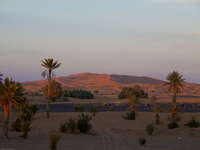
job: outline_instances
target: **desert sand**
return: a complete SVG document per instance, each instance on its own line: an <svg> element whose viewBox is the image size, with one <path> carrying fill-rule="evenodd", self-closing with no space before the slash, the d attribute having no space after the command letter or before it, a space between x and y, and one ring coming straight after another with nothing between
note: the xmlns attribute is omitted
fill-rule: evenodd
<svg viewBox="0 0 200 150"><path fill-rule="evenodd" d="M93 126L92 131L88 134L77 134L59 133L59 125L64 122L68 119L72 117L76 118L79 113L51 113L51 117L49 120L45 119L45 113L37 113L32 123L32 128L30 133L28 139L23 139L19 137L20 134L16 132L9 132L9 140L3 138L1 130L0 133L0 149L19 150L49 150L48 141L48 133L52 131L57 131L61 137L61 139L58 145L58 150L134 150L188 150L192 149L197 150L200 146L199 138L200 140L200 128L192 129L184 126L183 124L193 116L200 120L200 113L187 113L181 114L180 128L171 130L167 130L168 117L168 113L162 113L161 116L162 125L155 125L155 131L152 136L148 136L145 131L145 127L149 124L154 122L154 113L144 112L138 112L136 120L131 121L129 120L124 120L121 116L126 112L99 112L96 117L92 121ZM138 137L145 137L147 140L147 144L144 146L140 146L138 142ZM11 122L15 119L16 115L13 112L11 115ZM2 120L2 112L1 114L1 122Z"/></svg>

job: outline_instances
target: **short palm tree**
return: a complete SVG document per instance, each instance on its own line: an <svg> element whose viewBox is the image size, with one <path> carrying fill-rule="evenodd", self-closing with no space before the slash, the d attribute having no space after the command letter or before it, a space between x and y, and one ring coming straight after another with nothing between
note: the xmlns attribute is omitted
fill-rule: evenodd
<svg viewBox="0 0 200 150"><path fill-rule="evenodd" d="M181 92L182 88L183 90L184 84L184 80L185 80L181 74L178 72L174 71L170 73L169 73L166 79L168 82L164 84L167 86L168 86L169 93L170 92L173 94L172 101L175 105L176 103L176 101L177 93Z"/></svg>
<svg viewBox="0 0 200 150"><path fill-rule="evenodd" d="M54 70L60 67L61 63L58 63L58 61L54 61L54 59L52 58L48 58L50 59L46 59L42 60L42 62L41 66L47 69L48 70L44 70L42 73L42 76L47 78L48 82L48 96L47 100L46 111L47 119L49 119L50 115L50 108L51 92L51 82L53 75L53 70Z"/></svg>
<svg viewBox="0 0 200 150"><path fill-rule="evenodd" d="M8 133L9 117L10 107L12 104L16 107L19 108L19 104L22 104L25 100L23 96L24 95L24 91L20 83L18 83L8 78L4 78L6 79L2 82L0 93L0 104L3 110L5 122L4 123L4 129L3 127L4 136L8 138Z"/></svg>

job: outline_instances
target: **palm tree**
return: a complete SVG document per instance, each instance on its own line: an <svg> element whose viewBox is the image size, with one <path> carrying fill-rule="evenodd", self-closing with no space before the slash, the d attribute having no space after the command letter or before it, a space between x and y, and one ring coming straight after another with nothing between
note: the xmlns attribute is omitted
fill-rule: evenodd
<svg viewBox="0 0 200 150"><path fill-rule="evenodd" d="M53 70L58 69L56 68L60 67L61 63L58 63L58 61L54 61L54 59L52 58L48 58L50 59L46 59L42 60L42 62L41 66L47 69L48 70L43 71L42 74L43 77L47 77L48 83L48 96L47 100L46 111L47 118L48 120L50 116L49 111L50 113L50 107L51 91L51 82L53 74Z"/></svg>
<svg viewBox="0 0 200 150"><path fill-rule="evenodd" d="M167 81L168 79L168 82L164 84L167 86L168 86L169 93L170 92L173 94L172 101L175 105L176 103L176 99L177 93L181 92L181 88L182 90L184 86L184 82L185 78L184 80L183 75L182 75L178 72L174 71L170 73L169 73L166 79Z"/></svg>
<svg viewBox="0 0 200 150"><path fill-rule="evenodd" d="M6 78L3 82L0 88L0 104L3 110L5 122L4 123L4 129L3 127L4 136L8 138L8 133L9 117L10 107L12 104L16 107L19 108L19 104L22 104L25 100L23 96L24 95L24 91L20 83L14 81L8 78Z"/></svg>
<svg viewBox="0 0 200 150"><path fill-rule="evenodd" d="M50 100L55 101L55 100L60 98L62 95L62 88L61 84L57 82L54 80L52 80L51 83L51 93L50 97L48 95L48 85L47 85L43 87L42 88L43 95L47 98L51 98L50 99Z"/></svg>

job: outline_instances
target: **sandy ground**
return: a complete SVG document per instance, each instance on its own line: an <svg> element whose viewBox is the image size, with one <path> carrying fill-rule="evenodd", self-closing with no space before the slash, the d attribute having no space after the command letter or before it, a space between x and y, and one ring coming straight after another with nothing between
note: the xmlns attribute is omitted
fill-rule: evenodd
<svg viewBox="0 0 200 150"><path fill-rule="evenodd" d="M172 130L167 130L168 114L164 113L161 114L161 118L162 124L155 126L155 132L151 137L146 134L145 129L146 126L154 121L154 113L137 113L137 117L136 120L132 121L125 120L121 117L124 112L101 112L92 120L93 128L91 133L86 135L82 134L63 134L59 133L61 137L61 141L58 145L58 150L134 150L189 150L193 149L195 150L199 149L200 145L200 129L191 129L182 125L193 116L200 120L200 113L192 114L194 113L189 113L181 114L180 128ZM19 133L9 132L9 138L8 140L2 137L2 133L0 131L0 150L48 150L48 133L52 131L58 131L60 123L64 122L69 118L73 117L77 117L78 113L51 113L51 117L49 120L45 119L45 113L37 113L32 123L32 129L28 138L29 139L23 139L19 137ZM143 147L139 146L138 141L138 137L145 137L147 140L147 144ZM11 117L11 121L16 117L12 112ZM0 116L2 122L2 113Z"/></svg>

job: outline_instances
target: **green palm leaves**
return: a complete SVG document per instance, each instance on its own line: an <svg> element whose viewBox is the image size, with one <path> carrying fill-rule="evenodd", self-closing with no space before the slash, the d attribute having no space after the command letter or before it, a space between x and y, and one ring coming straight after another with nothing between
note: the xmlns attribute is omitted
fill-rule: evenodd
<svg viewBox="0 0 200 150"><path fill-rule="evenodd" d="M48 58L50 59L46 59L42 60L42 64L40 65L47 69L48 70L44 70L42 73L42 76L45 77L47 77L47 79L51 80L52 76L52 71L60 67L61 63L58 63L58 61L54 61L54 59L52 58Z"/></svg>

